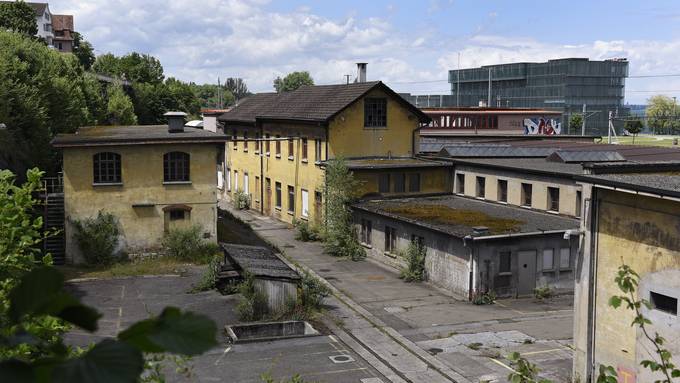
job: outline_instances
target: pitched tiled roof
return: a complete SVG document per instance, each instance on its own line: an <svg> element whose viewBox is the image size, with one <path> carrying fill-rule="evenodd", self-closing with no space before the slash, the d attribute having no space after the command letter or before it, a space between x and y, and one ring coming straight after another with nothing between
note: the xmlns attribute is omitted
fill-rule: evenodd
<svg viewBox="0 0 680 383"><path fill-rule="evenodd" d="M404 106L416 114L421 121L429 121L428 117L417 108L409 103L381 82L377 81L360 83L314 86L303 86L294 91L278 93L263 93L254 95L244 100L230 111L219 117L220 121L253 122L257 119L286 120L321 122L326 122L371 90L378 87L402 102Z"/></svg>
<svg viewBox="0 0 680 383"><path fill-rule="evenodd" d="M54 14L56 15L52 15L52 27L54 31L58 31L65 30L72 31L74 30L73 15L58 15Z"/></svg>

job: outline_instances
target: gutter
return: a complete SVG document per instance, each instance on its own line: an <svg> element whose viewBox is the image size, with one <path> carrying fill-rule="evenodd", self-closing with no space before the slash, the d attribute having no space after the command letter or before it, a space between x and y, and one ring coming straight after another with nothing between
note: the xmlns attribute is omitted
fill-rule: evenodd
<svg viewBox="0 0 680 383"><path fill-rule="evenodd" d="M581 234L576 230L570 229L564 229L562 230L552 230L542 231L523 233L512 233L496 235L484 236L477 236L471 237L472 241L492 240L505 238L509 238L520 237L541 235L550 234L563 234L571 236L572 235L577 235Z"/></svg>

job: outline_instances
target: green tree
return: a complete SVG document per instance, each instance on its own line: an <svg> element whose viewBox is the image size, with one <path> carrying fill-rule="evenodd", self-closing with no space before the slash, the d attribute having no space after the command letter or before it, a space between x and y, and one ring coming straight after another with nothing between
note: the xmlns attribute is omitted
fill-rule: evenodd
<svg viewBox="0 0 680 383"><path fill-rule="evenodd" d="M168 90L171 95L174 102L171 109L178 111L182 111L188 114L190 119L191 118L195 119L200 117L200 110L201 106L198 98L194 92L190 84L183 82L172 77L171 77L166 80L164 85L168 88Z"/></svg>
<svg viewBox="0 0 680 383"><path fill-rule="evenodd" d="M121 57L117 57L110 53L98 56L92 67L94 72L111 76L139 83L147 83L158 84L163 82L164 78L164 70L159 60L151 55L133 52Z"/></svg>
<svg viewBox="0 0 680 383"><path fill-rule="evenodd" d="M77 32L73 32L73 53L78 59L78 60L85 70L89 70L92 66L96 60L93 47L90 43L83 38L81 34Z"/></svg>
<svg viewBox="0 0 680 383"><path fill-rule="evenodd" d="M633 144L635 143L635 139L638 134L642 131L643 125L642 120L638 117L634 117L627 119L624 124L624 128L631 134L633 135Z"/></svg>
<svg viewBox="0 0 680 383"><path fill-rule="evenodd" d="M231 78L227 78L224 84L225 89L231 93L235 98L237 100L247 97L250 93L247 86L245 82L242 78L233 78L229 77ZM226 103L224 105L232 105Z"/></svg>
<svg viewBox="0 0 680 383"><path fill-rule="evenodd" d="M112 125L133 125L137 124L137 117L134 111L134 107L130 98L126 95L121 86L117 85L111 85L108 89L108 95L107 112L108 122Z"/></svg>
<svg viewBox="0 0 680 383"><path fill-rule="evenodd" d="M646 117L648 122L648 126L652 128L655 133L663 133L670 134L680 129L680 109L673 99L667 96L661 95L656 95L648 99L648 103L646 111Z"/></svg>
<svg viewBox="0 0 680 383"><path fill-rule="evenodd" d="M121 72L120 65L120 61L118 57L111 53L108 53L97 56L91 68L95 73L100 74L116 77L120 76Z"/></svg>
<svg viewBox="0 0 680 383"><path fill-rule="evenodd" d="M314 81L308 71L301 71L299 72L293 72L288 74L284 78L278 77L274 80L274 87L276 91L280 93L295 90L302 86L307 85L314 85Z"/></svg>
<svg viewBox="0 0 680 383"><path fill-rule="evenodd" d="M0 2L0 30L4 30L13 31L28 36L35 36L38 32L38 30L35 16L35 12L32 7L23 1Z"/></svg>
<svg viewBox="0 0 680 383"><path fill-rule="evenodd" d="M579 134L582 128L583 116L580 114L572 114L569 120L569 133L572 134Z"/></svg>
<svg viewBox="0 0 680 383"><path fill-rule="evenodd" d="M326 166L325 175L326 208L324 234L324 247L327 253L333 256L348 257L354 260L360 260L366 257L365 249L358 242L354 228L350 204L356 200L356 192L359 186L359 182L355 180L353 174L347 167L343 158L329 160Z"/></svg>

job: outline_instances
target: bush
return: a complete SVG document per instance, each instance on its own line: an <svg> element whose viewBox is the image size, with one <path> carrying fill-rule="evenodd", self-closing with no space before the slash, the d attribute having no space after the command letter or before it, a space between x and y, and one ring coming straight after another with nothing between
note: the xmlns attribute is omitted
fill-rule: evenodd
<svg viewBox="0 0 680 383"><path fill-rule="evenodd" d="M243 191L241 190L237 190L234 194L233 202L236 209L242 210L249 209L251 203L250 196Z"/></svg>
<svg viewBox="0 0 680 383"><path fill-rule="evenodd" d="M75 238L87 264L92 265L109 265L114 263L121 258L117 249L119 242L120 229L118 221L116 217L110 213L99 211L96 217L74 222L76 229Z"/></svg>
<svg viewBox="0 0 680 383"><path fill-rule="evenodd" d="M554 292L551 287L547 286L542 286L544 287L539 287L534 289L534 295L536 299L541 300L549 299L553 297L554 296Z"/></svg>
<svg viewBox="0 0 680 383"><path fill-rule="evenodd" d="M478 305L490 305L495 303L496 298L496 294L493 290L481 294L477 294L473 297L472 302L473 304Z"/></svg>
<svg viewBox="0 0 680 383"><path fill-rule="evenodd" d="M242 297L236 308L240 321L255 321L262 320L268 314L267 302L267 298L266 294L255 287L255 279L253 275L249 273L245 273L243 282L239 285L238 290Z"/></svg>
<svg viewBox="0 0 680 383"><path fill-rule="evenodd" d="M210 262L216 254L220 253L220 248L216 243L205 241L201 236L202 229L197 224L191 227L184 229L173 229L166 233L162 241L162 245L167 255L182 261L202 263Z"/></svg>
<svg viewBox="0 0 680 383"><path fill-rule="evenodd" d="M409 245L404 257L407 263L406 267L401 268L400 278L405 280L407 282L420 282L425 280L425 270L426 248L421 244L413 240Z"/></svg>
<svg viewBox="0 0 680 383"><path fill-rule="evenodd" d="M302 306L316 310L320 309L324 299L331 295L331 291L329 287L325 285L322 281L306 272L302 275L299 292L300 292L299 300Z"/></svg>
<svg viewBox="0 0 680 383"><path fill-rule="evenodd" d="M297 231L295 237L295 239L303 242L316 241L320 240L321 238L318 228L308 223L307 221L294 219L293 224Z"/></svg>
<svg viewBox="0 0 680 383"><path fill-rule="evenodd" d="M206 270L202 276L200 281L190 290L191 293L206 291L213 289L216 287L218 275L221 263L222 257L220 256L214 256L209 262Z"/></svg>

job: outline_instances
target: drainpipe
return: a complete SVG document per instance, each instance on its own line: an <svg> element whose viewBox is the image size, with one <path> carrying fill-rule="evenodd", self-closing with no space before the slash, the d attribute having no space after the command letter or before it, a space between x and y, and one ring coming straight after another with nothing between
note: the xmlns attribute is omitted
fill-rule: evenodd
<svg viewBox="0 0 680 383"><path fill-rule="evenodd" d="M264 131L263 126L261 122L259 122L260 132L260 137L261 141L258 143L260 151L258 151L260 159L260 214L264 215L264 186L265 182L264 171L264 151L266 144L264 140Z"/></svg>
<svg viewBox="0 0 680 383"><path fill-rule="evenodd" d="M328 193L326 179L325 175L326 167L324 167L324 200L322 201L323 205L324 213L324 227L327 228L328 221L327 217L328 217L327 203ZM325 126L325 162L329 161L328 160L330 135L329 137L329 123L327 122Z"/></svg>
<svg viewBox="0 0 680 383"><path fill-rule="evenodd" d="M472 235L468 235L463 238L463 246L468 248L469 256L469 272L468 295L468 300L472 301L473 297L474 285L475 287L474 278L475 273L474 260L474 244Z"/></svg>
<svg viewBox="0 0 680 383"><path fill-rule="evenodd" d="M588 284L589 288L588 299L587 327L586 362L586 370L588 374L587 380L595 376L595 351L596 331L595 333L596 321L595 309L597 306L597 258L597 243L597 233L599 229L599 217L597 213L598 204L597 201L597 189L593 187L591 190L591 201L589 213L591 221L590 234L590 254Z"/></svg>

